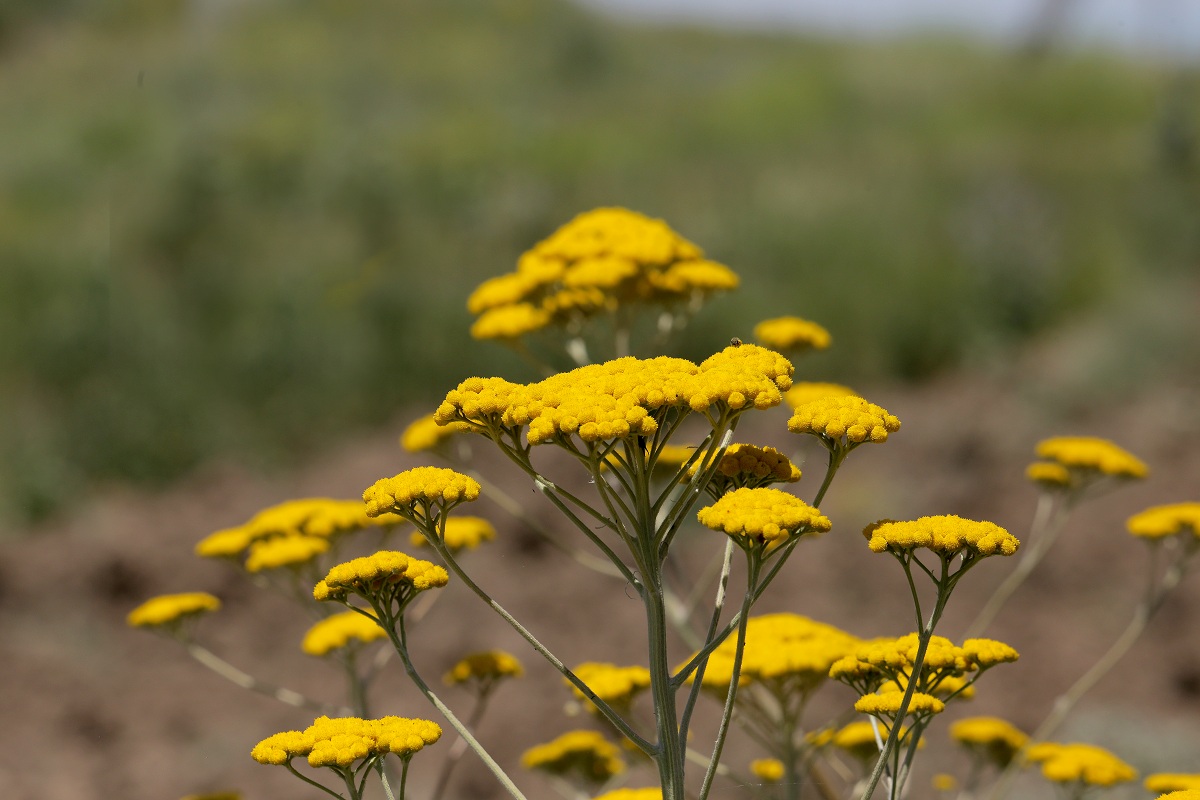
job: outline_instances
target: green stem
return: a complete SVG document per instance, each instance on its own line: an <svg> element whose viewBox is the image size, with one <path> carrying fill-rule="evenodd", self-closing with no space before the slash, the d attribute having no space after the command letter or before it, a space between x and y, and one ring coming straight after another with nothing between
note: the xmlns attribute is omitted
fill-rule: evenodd
<svg viewBox="0 0 1200 800"><path fill-rule="evenodd" d="M283 765L293 774L293 775L305 782L340 800L346 800L343 796L336 792L297 771L291 764L290 760Z"/></svg>
<svg viewBox="0 0 1200 800"><path fill-rule="evenodd" d="M461 737L454 742L448 755L443 762L434 790L431 796L431 800L440 800L447 787L454 768L465 753L467 749L466 741ZM484 689L478 697L476 703L467 720L467 727L476 728L484 715L490 694L490 690Z"/></svg>

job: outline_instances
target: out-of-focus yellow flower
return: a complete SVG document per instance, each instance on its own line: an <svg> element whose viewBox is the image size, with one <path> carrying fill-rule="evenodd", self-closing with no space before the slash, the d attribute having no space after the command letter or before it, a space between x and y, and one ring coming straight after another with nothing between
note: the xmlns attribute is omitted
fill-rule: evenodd
<svg viewBox="0 0 1200 800"><path fill-rule="evenodd" d="M922 517L912 521L883 520L866 527L863 532L873 552L893 551L898 553L919 548L927 548L945 559L966 552L974 556L1011 555L1019 548L1019 541L1004 529L990 522L979 522L952 515Z"/></svg>
<svg viewBox="0 0 1200 800"><path fill-rule="evenodd" d="M932 787L935 791L942 792L948 792L955 791L959 785L958 781L954 776L947 773L937 773L932 777L931 782Z"/></svg>
<svg viewBox="0 0 1200 800"><path fill-rule="evenodd" d="M593 800L662 800L662 788L654 787L633 789L627 788L622 788L607 792L594 798Z"/></svg>
<svg viewBox="0 0 1200 800"><path fill-rule="evenodd" d="M194 550L198 556L217 558L238 558L255 543L275 537L296 536L308 536L328 538L374 527L399 524L404 520L392 514L380 514L372 519L361 501L324 498L302 498L283 502L260 511L244 524L215 532L199 542Z"/></svg>
<svg viewBox="0 0 1200 800"><path fill-rule="evenodd" d="M840 384L821 382L795 382L791 388L784 394L784 401L793 411L806 404L827 397L834 397L857 396L857 392L850 388Z"/></svg>
<svg viewBox="0 0 1200 800"><path fill-rule="evenodd" d="M1157 773L1147 776L1143 784L1145 789L1152 792L1176 792L1195 791L1200 795L1200 773Z"/></svg>
<svg viewBox="0 0 1200 800"><path fill-rule="evenodd" d="M1055 783L1079 783L1095 786L1111 786L1137 779L1137 771L1108 750L1094 745L1079 743L1062 744L1045 742L1033 745L1026 750L1025 757L1027 762L1041 765L1041 772L1044 778Z"/></svg>
<svg viewBox="0 0 1200 800"><path fill-rule="evenodd" d="M1072 476L1070 470L1061 463L1047 461L1030 463L1027 467L1025 473L1027 479L1047 490L1056 490L1069 488L1072 484Z"/></svg>
<svg viewBox="0 0 1200 800"><path fill-rule="evenodd" d="M649 688L651 684L650 672L647 668L635 665L622 667L611 663L595 662L584 662L573 668L574 674L587 685L598 698L616 708L628 709L637 695ZM584 700L586 696L569 681L564 679L577 699ZM590 710L597 711L594 706Z"/></svg>
<svg viewBox="0 0 1200 800"><path fill-rule="evenodd" d="M788 428L792 433L811 434L817 436L828 449L845 449L867 442L879 443L887 440L889 434L900 430L900 420L881 407L854 395L843 396L825 395L797 407L788 424Z"/></svg>
<svg viewBox="0 0 1200 800"><path fill-rule="evenodd" d="M561 776L572 775L592 784L600 784L625 770L625 764L620 755L618 747L606 739L599 732L588 730L576 730L565 733L551 741L528 749L521 757L522 766L528 769L537 769Z"/></svg>
<svg viewBox="0 0 1200 800"><path fill-rule="evenodd" d="M1006 720L989 716L981 716L961 719L951 724L950 729L951 737L969 750L980 754L989 761L1002 768L1007 766L1021 749L1028 743L1029 737Z"/></svg>
<svg viewBox="0 0 1200 800"><path fill-rule="evenodd" d="M751 773L765 782L770 783L776 783L783 779L785 772L784 764L780 760L772 758L760 759L753 760L750 764L750 769Z"/></svg>
<svg viewBox="0 0 1200 800"><path fill-rule="evenodd" d="M741 488L724 495L712 505L698 511L698 519L705 526L725 533L743 548L760 546L771 547L801 534L827 532L833 526L829 519L800 499L780 490L768 488Z"/></svg>
<svg viewBox="0 0 1200 800"><path fill-rule="evenodd" d="M1168 794L1161 795L1157 800L1200 800L1200 789L1190 789L1188 790L1175 791Z"/></svg>
<svg viewBox="0 0 1200 800"><path fill-rule="evenodd" d="M452 423L448 425L439 425L434 418L434 414L428 414L416 420L406 427L400 438L400 444L403 449L409 452L418 452L436 449L456 433L466 431L469 427L462 423Z"/></svg>
<svg viewBox="0 0 1200 800"><path fill-rule="evenodd" d="M527 303L520 303L514 305L498 307L485 311L471 326L470 333L473 338L480 340L496 339L505 340L514 340L544 328L550 324L551 318L547 311Z"/></svg>
<svg viewBox="0 0 1200 800"><path fill-rule="evenodd" d="M161 595L148 599L127 614L127 624L133 627L156 628L170 628L185 620L218 610L221 604L216 596L203 592L182 593Z"/></svg>
<svg viewBox="0 0 1200 800"><path fill-rule="evenodd" d="M373 620L356 611L347 611L332 615L312 625L306 633L302 641L301 648L307 655L324 656L334 651L371 642L386 636L386 632Z"/></svg>
<svg viewBox="0 0 1200 800"><path fill-rule="evenodd" d="M1098 437L1054 437L1039 442L1035 451L1039 458L1051 460L1074 470L1089 471L1112 477L1132 479L1143 478L1149 473L1145 463L1112 442Z"/></svg>
<svg viewBox="0 0 1200 800"><path fill-rule="evenodd" d="M1128 531L1135 536L1153 540L1174 536L1188 532L1200 538L1200 502L1186 502L1176 504L1162 505L1149 508L1130 517L1126 524Z"/></svg>
<svg viewBox="0 0 1200 800"><path fill-rule="evenodd" d="M301 535L284 535L254 541L249 548L244 566L247 572L254 573L288 567L295 568L312 562L317 556L330 550L330 540L324 537Z"/></svg>
<svg viewBox="0 0 1200 800"><path fill-rule="evenodd" d="M489 687L499 680L520 677L524 674L523 667L516 657L502 650L491 650L467 655L453 666L442 678L447 685L457 685L467 683L473 683Z"/></svg>
<svg viewBox="0 0 1200 800"><path fill-rule="evenodd" d="M754 328L754 337L764 346L777 350L796 350L801 351L809 349L822 350L828 348L831 342L831 336L825 328L814 322L794 316L785 316L761 321Z"/></svg>
<svg viewBox="0 0 1200 800"><path fill-rule="evenodd" d="M462 550L473 550L485 542L495 540L496 530L489 521L481 517L467 516L454 516L447 518L445 523L444 544L450 552L456 553ZM414 546L427 546L428 543L422 533L418 531L411 534L411 541Z"/></svg>

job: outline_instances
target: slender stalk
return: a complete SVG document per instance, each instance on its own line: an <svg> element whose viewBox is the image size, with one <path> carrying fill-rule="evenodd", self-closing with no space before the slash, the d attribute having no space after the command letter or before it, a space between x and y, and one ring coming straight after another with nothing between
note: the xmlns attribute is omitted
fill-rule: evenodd
<svg viewBox="0 0 1200 800"><path fill-rule="evenodd" d="M222 677L241 687L273 698L288 705L328 714L349 714L349 709L336 705L313 700L293 690L262 681L232 665L201 645L194 642L184 642L187 653L201 664Z"/></svg>
<svg viewBox="0 0 1200 800"><path fill-rule="evenodd" d="M444 793L455 767L467 750L466 740L460 737L454 742L448 755L444 760L430 800L440 800ZM485 689L479 695L466 723L469 728L476 728L484 715L489 697L491 692Z"/></svg>
<svg viewBox="0 0 1200 800"><path fill-rule="evenodd" d="M305 782L319 789L328 794L341 800L346 800L341 795L318 782L304 775L295 769L289 760L284 765L293 775Z"/></svg>

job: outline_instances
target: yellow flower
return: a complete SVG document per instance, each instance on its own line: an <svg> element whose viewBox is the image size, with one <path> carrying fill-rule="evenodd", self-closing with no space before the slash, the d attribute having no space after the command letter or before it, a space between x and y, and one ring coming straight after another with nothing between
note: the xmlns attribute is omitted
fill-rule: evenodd
<svg viewBox="0 0 1200 800"><path fill-rule="evenodd" d="M748 547L759 545L771 546L802 534L814 532L827 532L832 526L829 519L800 499L780 490L768 488L741 488L724 495L712 505L698 511L698 519L703 525L730 535L739 546Z"/></svg>
<svg viewBox="0 0 1200 800"><path fill-rule="evenodd" d="M653 787L636 789L622 788L607 792L594 798L593 800L662 800L662 792L661 788Z"/></svg>
<svg viewBox="0 0 1200 800"><path fill-rule="evenodd" d="M566 733L547 743L541 744L527 750L521 757L522 766L528 769L538 769L560 776L573 775L585 781L599 784L624 771L625 765L616 746L607 740L599 732L588 730L574 730Z"/></svg>
<svg viewBox="0 0 1200 800"><path fill-rule="evenodd" d="M1019 541L1004 529L990 522L978 522L951 515L921 517L917 520L902 522L884 520L867 526L863 533L868 540L870 549L875 552L902 552L921 547L926 548L945 558L965 552L976 556L1011 555L1019 548Z"/></svg>
<svg viewBox="0 0 1200 800"><path fill-rule="evenodd" d="M379 595L391 600L392 594L404 604L417 592L446 585L449 577L445 569L430 562L412 558L398 551L380 551L371 556L358 558L333 567L324 579L317 584L313 593L315 599L319 601L329 600L344 601L348 594L357 594L369 598Z"/></svg>
<svg viewBox="0 0 1200 800"><path fill-rule="evenodd" d="M746 444L732 444L726 450L719 462L709 487L711 493L718 497L737 488L757 488L779 482L797 482L801 476L801 471L785 456L773 447L762 447ZM697 472L699 465L698 461L689 468L688 475L692 476Z"/></svg>
<svg viewBox="0 0 1200 800"><path fill-rule="evenodd" d="M367 515L373 517L390 512L410 516L414 514L414 507L427 505L438 506L444 511L462 502L474 501L480 494L480 485L474 479L446 468L419 467L401 473L393 477L378 480L362 493Z"/></svg>
<svg viewBox="0 0 1200 800"><path fill-rule="evenodd" d="M1158 773L1147 776L1143 784L1145 789L1152 792L1182 792L1191 790L1200 793L1200 773L1185 774L1181 773Z"/></svg>
<svg viewBox="0 0 1200 800"><path fill-rule="evenodd" d="M1161 795L1157 800L1200 800L1200 789L1190 789L1188 790L1175 791L1168 794Z"/></svg>
<svg viewBox="0 0 1200 800"><path fill-rule="evenodd" d="M493 541L497 533L491 523L485 519L473 516L446 517L444 540L445 545L453 554L463 550L474 550L484 542ZM411 541L414 546L428 546L424 534L418 531L412 534Z"/></svg>
<svg viewBox="0 0 1200 800"><path fill-rule="evenodd" d="M807 403L827 397L834 397L857 396L857 392L850 388L839 384L822 382L796 382L784 395L784 401L793 411Z"/></svg>
<svg viewBox="0 0 1200 800"><path fill-rule="evenodd" d="M835 627L792 613L775 613L748 618L740 676L741 683L760 682L780 693L810 692L826 679L833 663L853 652L861 642L855 637ZM709 658L702 681L704 687L725 693L730 683L736 650L736 639L730 637L714 650Z"/></svg>
<svg viewBox="0 0 1200 800"><path fill-rule="evenodd" d="M429 414L414 421L405 429L400 438L400 444L403 449L409 452L417 452L435 449L456 433L463 432L469 429L465 423L452 423L444 426L437 424L433 414Z"/></svg>
<svg viewBox="0 0 1200 800"><path fill-rule="evenodd" d="M279 536L307 536L330 537L378 526L400 524L401 519L391 514L380 515L376 518L369 518L361 501L324 498L302 498L288 501L263 509L242 525L213 533L197 544L195 550L202 557L236 558L258 541Z"/></svg>
<svg viewBox="0 0 1200 800"><path fill-rule="evenodd" d="M754 337L764 346L777 350L793 349L798 350L814 349L821 350L828 348L831 342L830 333L817 323L794 316L784 316L759 322L754 329Z"/></svg>
<svg viewBox="0 0 1200 800"><path fill-rule="evenodd" d="M516 339L544 328L550 323L551 319L549 312L528 303L521 303L489 309L485 312L471 325L470 332L472 337L479 340L498 339L504 340Z"/></svg>
<svg viewBox="0 0 1200 800"><path fill-rule="evenodd" d="M997 717L981 716L961 719L951 724L950 733L952 738L970 750L981 753L986 758L1000 767L1006 767L1020 750L1028 743L1029 737L1010 723Z"/></svg>
<svg viewBox="0 0 1200 800"><path fill-rule="evenodd" d="M933 790L941 792L951 792L956 790L959 784L956 778L952 775L945 773L937 773L932 778L931 783Z"/></svg>
<svg viewBox="0 0 1200 800"><path fill-rule="evenodd" d="M347 611L332 615L312 625L304 636L301 646L303 652L315 656L324 656L335 650L366 643L385 637L386 633L375 621L356 611Z"/></svg>
<svg viewBox="0 0 1200 800"><path fill-rule="evenodd" d="M832 739L832 745L860 759L874 758L879 753L874 726L868 721L857 721L848 724L834 733ZM880 725L880 736L886 738L889 729L884 725Z"/></svg>
<svg viewBox="0 0 1200 800"><path fill-rule="evenodd" d="M758 759L751 761L750 768L751 773L765 782L770 783L781 781L785 773L785 768L783 763L777 759L769 758L767 759Z"/></svg>
<svg viewBox="0 0 1200 800"><path fill-rule="evenodd" d="M1126 524L1128 531L1135 536L1147 539L1160 539L1181 534L1189 530L1194 535L1200 538L1200 502L1187 502L1151 507L1130 517Z"/></svg>
<svg viewBox="0 0 1200 800"><path fill-rule="evenodd" d="M1026 752L1026 760L1031 763L1040 763L1043 777L1050 781L1058 783L1081 783L1094 786L1109 786L1134 780L1137 776L1137 771L1109 751L1094 745L1077 743L1062 744L1046 742L1033 745Z"/></svg>
<svg viewBox="0 0 1200 800"><path fill-rule="evenodd" d="M988 639L976 638L965 640L962 647L968 661L980 669L987 669L997 664L1015 662L1020 657L1015 649L1005 643Z"/></svg>
<svg viewBox="0 0 1200 800"><path fill-rule="evenodd" d="M1039 458L1056 461L1066 467L1083 471L1091 471L1112 477L1127 478L1145 478L1149 469L1142 461L1110 441L1095 437L1055 437L1038 442L1036 453Z"/></svg>
<svg viewBox="0 0 1200 800"><path fill-rule="evenodd" d="M1035 462L1028 465L1025 472L1026 478L1032 482L1039 484L1042 488L1050 490L1068 488L1072 483L1072 475L1068 468L1060 463L1054 462Z"/></svg>
<svg viewBox="0 0 1200 800"><path fill-rule="evenodd" d="M447 685L456 685L473 681L486 685L507 677L520 677L524 674L522 665L514 656L502 650L492 650L467 655L453 666L442 678Z"/></svg>
<svg viewBox="0 0 1200 800"><path fill-rule="evenodd" d="M693 295L703 296L721 291L730 291L738 287L740 280L736 273L724 265L708 260L696 260L676 263L661 272L649 272L646 276L647 283L659 295L666 295L662 299L673 299L671 295L679 295L681 300Z"/></svg>
<svg viewBox="0 0 1200 800"><path fill-rule="evenodd" d="M167 627L202 614L219 610L221 603L215 596L202 592L192 592L156 596L144 602L127 614L127 624L133 627Z"/></svg>
<svg viewBox="0 0 1200 800"><path fill-rule="evenodd" d="M237 558L248 548L253 540L251 533L242 526L219 530L206 537L196 544L195 549L196 556L209 558Z"/></svg>
<svg viewBox="0 0 1200 800"><path fill-rule="evenodd" d="M868 694L860 697L854 706L855 710L864 713L890 720L898 713L904 696L904 692L895 691L882 694ZM941 700L929 694L914 692L907 710L907 715L937 714L944 710L945 706Z"/></svg>
<svg viewBox="0 0 1200 800"><path fill-rule="evenodd" d="M598 698L611 705L623 708L628 708L636 696L651 686L650 672L647 668L639 666L621 667L611 663L593 662L584 662L573 668L575 675L587 685ZM570 682L566 681L577 699L585 699L585 695Z"/></svg>
<svg viewBox="0 0 1200 800"><path fill-rule="evenodd" d="M302 535L283 535L255 541L251 545L244 565L246 570L251 573L288 567L297 567L310 562L317 556L328 551L330 547L329 539L321 537Z"/></svg>
<svg viewBox="0 0 1200 800"><path fill-rule="evenodd" d="M816 435L827 447L843 449L869 442L879 443L887 440L889 434L900 430L900 420L881 407L855 395L845 396L826 395L810 401L796 408L787 428L794 433L806 433Z"/></svg>
<svg viewBox="0 0 1200 800"><path fill-rule="evenodd" d="M442 732L440 726L431 721L390 716L376 719L322 717L317 718L304 732L292 731L275 734L262 741L252 749L251 756L261 764L284 765L295 757L306 756L311 767L348 768L356 761L381 757L391 752L406 760L421 749L438 741Z"/></svg>

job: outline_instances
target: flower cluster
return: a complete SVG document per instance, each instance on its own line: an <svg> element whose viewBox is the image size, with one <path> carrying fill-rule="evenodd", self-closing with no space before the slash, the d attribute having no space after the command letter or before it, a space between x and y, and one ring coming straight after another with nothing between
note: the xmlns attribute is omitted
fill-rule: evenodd
<svg viewBox="0 0 1200 800"><path fill-rule="evenodd" d="M842 395L826 394L796 407L793 415L788 423L788 429L794 433L816 435L829 450L845 450L866 442L878 443L886 441L889 434L900 430L900 420L881 407L855 395Z"/></svg>
<svg viewBox="0 0 1200 800"><path fill-rule="evenodd" d="M490 685L502 679L510 677L521 677L525 671L518 659L505 651L491 650L467 655L456 663L442 678L447 685L458 685L468 683L475 683L481 685Z"/></svg>
<svg viewBox="0 0 1200 800"><path fill-rule="evenodd" d="M480 517L470 516L446 517L442 540L447 549L453 554L463 550L473 550L485 542L495 540L496 530L489 521ZM416 547L426 546L428 543L422 531L414 531L411 537L411 543Z"/></svg>
<svg viewBox="0 0 1200 800"><path fill-rule="evenodd" d="M650 435L658 429L660 414L675 408L709 413L736 412L750 407L765 409L782 403L782 392L791 386L792 365L782 355L753 345L729 346L698 365L684 359L661 357L645 360L629 357L585 366L529 384L517 384L497 378L469 378L449 393L434 415L439 424L466 422L475 430L496 439L504 431L514 438L524 428L530 445L577 437L587 444Z"/></svg>
<svg viewBox="0 0 1200 800"><path fill-rule="evenodd" d="M718 463L716 471L706 488L713 497L717 498L738 488L756 488L782 482L796 482L801 478L801 472L788 458L773 447L762 447L746 444L733 444L728 447ZM689 477L695 474L700 465L696 463L688 471Z"/></svg>
<svg viewBox="0 0 1200 800"><path fill-rule="evenodd" d="M1157 773L1148 776L1144 781L1144 788L1152 792L1165 792L1200 791L1200 773L1185 774L1181 773Z"/></svg>
<svg viewBox="0 0 1200 800"><path fill-rule="evenodd" d="M438 741L442 733L440 726L431 721L390 716L379 719L363 719L354 717L332 718L321 716L302 732L290 731L275 734L259 742L251 751L252 758L259 763L270 765L284 765L298 757L306 757L310 766L346 768L358 761L379 758L391 752L406 760L425 747Z"/></svg>
<svg viewBox="0 0 1200 800"><path fill-rule="evenodd" d="M831 336L825 328L815 322L792 316L786 316L761 321L754 328L753 333L757 341L767 347L778 350L794 350L801 351L810 349L825 350L831 343Z"/></svg>
<svg viewBox="0 0 1200 800"><path fill-rule="evenodd" d="M314 586L313 595L315 600L343 602L352 594L365 598L375 607L391 609L393 603L398 603L401 609L419 592L444 586L448 583L449 576L445 569L430 562L416 559L397 551L380 551L370 556L358 558L333 567L323 579Z"/></svg>
<svg viewBox="0 0 1200 800"><path fill-rule="evenodd" d="M635 789L622 788L607 792L594 798L593 800L662 800L662 788L652 787Z"/></svg>
<svg viewBox="0 0 1200 800"><path fill-rule="evenodd" d="M783 779L785 772L784 764L778 759L769 758L767 759L759 759L753 760L750 764L750 770L752 774L767 783L776 783Z"/></svg>
<svg viewBox="0 0 1200 800"><path fill-rule="evenodd" d="M468 427L463 424L438 425L431 413L416 420L406 427L400 438L400 445L406 452L418 452L435 450L456 433L465 431Z"/></svg>
<svg viewBox="0 0 1200 800"><path fill-rule="evenodd" d="M1189 532L1200 539L1200 502L1189 502L1151 507L1130 517L1126 524L1128 531L1135 536L1146 539L1157 540Z"/></svg>
<svg viewBox="0 0 1200 800"><path fill-rule="evenodd" d="M470 332L476 339L515 339L550 325L575 324L598 313L611 313L622 307L651 304L696 303L717 292L731 290L738 286L738 276L725 266L703 259L700 248L675 233L666 223L622 208L602 208L581 214L524 254L519 260L515 271L485 281L468 297L467 310L478 316Z"/></svg>
<svg viewBox="0 0 1200 800"><path fill-rule="evenodd" d="M606 739L599 732L588 730L575 730L563 734L551 741L529 749L521 757L522 766L528 769L536 769L560 776L573 776L590 783L602 783L625 770L625 764L616 745Z"/></svg>
<svg viewBox="0 0 1200 800"><path fill-rule="evenodd" d="M302 640L301 648L305 653L315 656L324 656L333 652L371 642L386 636L386 632L373 620L356 611L346 611L328 616L311 626Z"/></svg>
<svg viewBox="0 0 1200 800"><path fill-rule="evenodd" d="M704 526L726 533L740 546L747 549L770 548L801 534L827 532L833 526L829 519L800 499L780 490L768 488L741 488L724 495L712 505L698 511L698 519Z"/></svg>
<svg viewBox="0 0 1200 800"><path fill-rule="evenodd" d="M969 520L954 515L925 516L916 520L903 522L886 520L867 526L863 531L871 551L901 553L910 552L917 548L926 548L947 559L965 552L971 556L1012 555L1019 548L1019 541L1004 529L990 522Z"/></svg>
<svg viewBox="0 0 1200 800"><path fill-rule="evenodd" d="M794 411L800 407L816 400L828 397L836 397L857 396L857 392L846 386L839 384L824 382L795 382L791 388L784 394L784 402Z"/></svg>
<svg viewBox="0 0 1200 800"><path fill-rule="evenodd" d="M1137 771L1112 753L1098 746L1080 743L1065 744L1045 742L1031 745L1025 753L1026 762L1041 765L1042 776L1050 781L1061 784L1085 784L1091 786L1111 786L1137 779Z"/></svg>
<svg viewBox="0 0 1200 800"><path fill-rule="evenodd" d="M628 710L636 696L651 686L651 675L647 668L635 665L623 667L609 663L595 662L584 662L573 668L572 672L601 700L615 708ZM586 696L570 681L566 681L577 699L584 700ZM592 711L597 712L596 708L589 702Z"/></svg>
<svg viewBox="0 0 1200 800"><path fill-rule="evenodd" d="M1149 473L1146 464L1127 451L1107 440L1095 437L1055 437L1038 442L1036 453L1039 458L1057 463L1072 470L1074 479L1087 479L1103 476L1130 479L1144 478Z"/></svg>
<svg viewBox="0 0 1200 800"><path fill-rule="evenodd" d="M950 737L968 750L1001 768L1006 767L1023 747L1028 743L1029 737L1007 721L996 717L982 716L961 719L950 725Z"/></svg>
<svg viewBox="0 0 1200 800"><path fill-rule="evenodd" d="M128 613L127 624L133 627L172 629L186 621L220 608L220 601L213 595L203 592L190 592L156 596L147 600Z"/></svg>
<svg viewBox="0 0 1200 800"><path fill-rule="evenodd" d="M363 493L367 516L374 517L390 513L399 514L409 519L426 520L430 518L430 513L434 508L443 513L461 502L473 501L479 497L481 487L478 482L467 476L446 468L428 467L418 467L390 477L378 480Z"/></svg>

